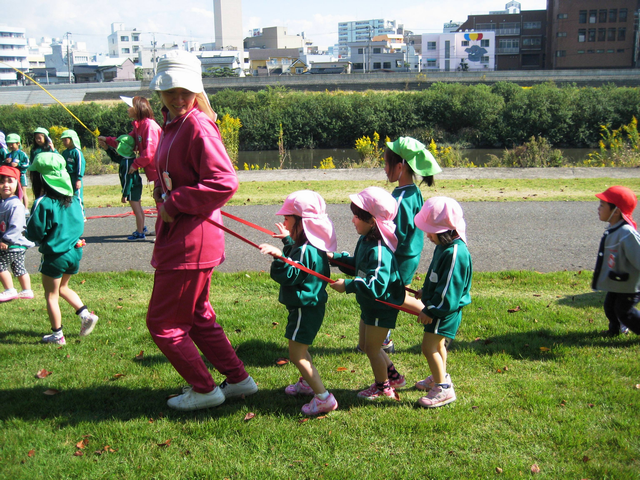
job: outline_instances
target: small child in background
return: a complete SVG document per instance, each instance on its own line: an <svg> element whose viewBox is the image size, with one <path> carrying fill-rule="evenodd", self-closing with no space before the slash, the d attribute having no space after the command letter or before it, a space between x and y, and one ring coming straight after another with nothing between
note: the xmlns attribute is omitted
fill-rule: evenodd
<svg viewBox="0 0 640 480"><path fill-rule="evenodd" d="M628 333L628 329L640 335L640 313L636 307L640 299L640 235L636 229L636 223L631 216L637 205L637 196L629 189L622 186L613 186L595 196L601 200L598 209L599 219L609 224L601 240L591 288L607 292L604 303L604 310L610 326L604 335L616 336L622 333Z"/></svg>
<svg viewBox="0 0 640 480"><path fill-rule="evenodd" d="M0 168L0 195L2 199L0 206L0 279L5 289L0 295L0 302L6 302L17 298L24 299L34 299L29 275L25 267L25 256L27 248L33 247L34 243L26 239L23 234L26 223L25 214L26 210L20 198L21 190L19 181L20 173L18 169L3 164ZM18 279L22 290L18 293L14 286L9 267Z"/></svg>
<svg viewBox="0 0 640 480"><path fill-rule="evenodd" d="M427 378L416 383L416 389L427 390L428 394L417 401L419 405L428 408L440 407L456 400L454 388L447 370L447 352L445 344L446 338L454 339L461 322L463 307L471 303L470 289L472 278L472 262L466 243L466 224L463 218L463 211L458 202L448 197L433 197L427 200L415 219L416 226L427 234L428 239L436 245L431 263L426 274L423 287L415 297L421 299L425 307L419 315L418 321L424 325L422 351L427 360L431 373Z"/></svg>
<svg viewBox="0 0 640 480"><path fill-rule="evenodd" d="M27 190L28 184L27 173L27 169L30 163L29 158L21 149L21 139L18 134L12 133L7 136L7 142L9 153L4 163L18 169L20 173L20 181L22 196L22 200L25 208L28 208L28 195Z"/></svg>
<svg viewBox="0 0 640 480"><path fill-rule="evenodd" d="M119 176L122 189L121 203L129 202L136 219L136 230L126 239L130 241L146 240L144 223L145 221L144 213L141 204L141 199L143 187L141 177L137 169L130 169L135 159L135 139L129 135L122 135L117 138L118 145L115 149L104 142L101 143L112 161L119 164Z"/></svg>
<svg viewBox="0 0 640 480"><path fill-rule="evenodd" d="M368 356L374 375L375 382L368 388L358 393L359 397L369 399L384 397L398 398L395 389L406 385L404 376L400 375L382 347L389 330L395 328L398 310L376 301L377 299L400 306L404 303L405 297L404 287L393 252L397 246L397 239L394 234L395 228L393 221L397 213L397 203L393 197L383 189L378 187L369 187L358 194L349 196L351 200L352 221L360 237L352 257L345 253L329 253L329 258L336 259L350 267L339 267L345 273L352 275L355 267L355 278L346 280L340 279L329 286L340 293L356 293L356 299L361 309L361 317L359 327L359 346Z"/></svg>
<svg viewBox="0 0 640 480"><path fill-rule="evenodd" d="M75 196L79 198L84 217L83 184L83 179L85 171L86 162L81 149L81 144L78 136L76 132L72 130L65 130L60 137L65 149L62 154L66 162L66 169L70 177Z"/></svg>
<svg viewBox="0 0 640 480"><path fill-rule="evenodd" d="M42 255L40 268L52 333L43 337L41 342L62 345L66 343L62 328L61 312L58 301L60 296L71 305L81 320L80 336L90 335L99 318L87 309L77 294L69 286L70 277L77 273L82 255L82 242L80 238L84 229L84 220L79 200L74 194L64 158L59 153L48 152L38 154L29 168L35 199L26 228L26 237L39 244L39 251Z"/></svg>
<svg viewBox="0 0 640 480"><path fill-rule="evenodd" d="M272 278L281 285L279 297L279 301L286 306L289 312L285 338L289 339L289 357L301 374L298 382L284 388L287 395L314 395L310 403L303 405L302 412L307 415L315 415L332 411L339 407L335 398L325 387L308 351L322 324L327 300L326 282L274 257L270 272ZM331 274L326 252L331 252L337 249L335 229L326 212L326 206L322 196L308 189L289 194L277 215L284 215L284 223L276 223L279 233L273 237L282 239L284 246L283 251L269 244L260 244L261 253L285 257L327 277Z"/></svg>
<svg viewBox="0 0 640 480"><path fill-rule="evenodd" d="M401 137L393 142L387 142L384 154L384 167L389 183L399 183L392 193L398 204L398 213L394 220L396 227L395 234L398 240L398 246L395 255L404 286L409 287L417 270L424 244L424 236L420 230L415 227L414 218L423 206L424 201L419 186L415 184L416 175L421 177L420 185L424 183L428 186L433 186L435 182L433 176L442 172L436 160L423 143L410 137ZM393 353L395 349L393 341L388 336L383 347L389 353Z"/></svg>
<svg viewBox="0 0 640 480"><path fill-rule="evenodd" d="M0 131L0 165L5 163L5 160L9 153L5 139L5 135L4 133Z"/></svg>
<svg viewBox="0 0 640 480"><path fill-rule="evenodd" d="M33 133L34 136L33 139L34 142L31 148L29 159L29 163L32 164L37 154L45 152L57 152L49 135L49 131L44 128L38 126Z"/></svg>

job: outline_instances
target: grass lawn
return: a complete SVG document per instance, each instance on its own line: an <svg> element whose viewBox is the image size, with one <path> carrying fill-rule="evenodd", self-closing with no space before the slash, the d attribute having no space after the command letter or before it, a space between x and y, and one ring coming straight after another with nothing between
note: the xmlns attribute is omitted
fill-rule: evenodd
<svg viewBox="0 0 640 480"><path fill-rule="evenodd" d="M407 376L408 387L399 391L400 400L360 401L354 393L372 383L372 373L366 356L355 352L359 309L353 297L331 291L324 325L310 350L327 387L335 394L341 408L323 417L306 420L299 411L306 399L285 396L283 387L299 378L294 365L276 366L276 359L287 356L284 307L277 303L278 286L267 273L213 274L212 299L218 318L261 391L245 399L233 399L215 409L189 413L174 412L166 406L166 396L179 392L184 383L149 337L144 321L153 276L131 271L125 274L78 274L71 285L101 318L92 336L79 340L79 322L67 304L62 305L67 346L61 347L37 343L49 327L39 275L32 275L36 300L3 303L0 321L0 479L64 478L266 478L417 478L472 478L625 479L640 478L640 338L634 334L611 339L596 334L607 327L602 310L603 295L590 291L588 271L540 274L533 272L476 273L472 290L473 303L464 310L462 327L450 350L449 368L459 400L448 406L430 411L415 406L421 394L412 384L428 375L426 361L420 353L421 329L411 316L402 313L393 336L399 350L392 357L399 371ZM43 368L52 373L41 380L34 375ZM59 391L54 395L44 394L49 388ZM540 473L532 474L532 465L537 465ZM214 371L216 382L224 380Z"/></svg>

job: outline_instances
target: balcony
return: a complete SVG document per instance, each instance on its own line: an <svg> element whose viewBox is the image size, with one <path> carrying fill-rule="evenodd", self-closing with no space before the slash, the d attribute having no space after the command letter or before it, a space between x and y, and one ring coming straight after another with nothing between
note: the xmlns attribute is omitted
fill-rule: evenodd
<svg viewBox="0 0 640 480"><path fill-rule="evenodd" d="M495 35L498 36L507 36L520 35L521 28L499 28L495 30Z"/></svg>
<svg viewBox="0 0 640 480"><path fill-rule="evenodd" d="M495 49L495 53L499 55L500 54L516 54L520 53L520 48L518 47L499 47Z"/></svg>

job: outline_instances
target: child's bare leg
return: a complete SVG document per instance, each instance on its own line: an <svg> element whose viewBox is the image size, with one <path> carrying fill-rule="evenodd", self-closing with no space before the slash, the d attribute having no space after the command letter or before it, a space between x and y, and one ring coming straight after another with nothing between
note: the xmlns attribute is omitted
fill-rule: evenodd
<svg viewBox="0 0 640 480"><path fill-rule="evenodd" d="M73 307L76 312L84 306L84 305L79 297L76 292L69 288L68 284L72 274L64 274L59 285L59 295Z"/></svg>
<svg viewBox="0 0 640 480"><path fill-rule="evenodd" d="M58 301L61 279L55 279L46 275L42 274L42 283L44 290L45 298L47 305L47 309L53 331L61 328L61 314Z"/></svg>
<svg viewBox="0 0 640 480"><path fill-rule="evenodd" d="M433 379L436 384L445 383L446 365L446 361L447 355L445 345L445 337L431 333L425 331L422 346L422 351L426 358L433 377Z"/></svg>
<svg viewBox="0 0 640 480"><path fill-rule="evenodd" d="M8 270L4 270L6 271L0 272L0 281L2 284L5 290L14 288L13 282L11 274Z"/></svg>
<svg viewBox="0 0 640 480"><path fill-rule="evenodd" d="M361 317L359 324L359 334L358 345L361 351L365 352L365 326L364 322Z"/></svg>
<svg viewBox="0 0 640 480"><path fill-rule="evenodd" d="M136 219L136 232L143 233L145 219L143 210L140 201L129 201L131 207L133 212Z"/></svg>
<svg viewBox="0 0 640 480"><path fill-rule="evenodd" d="M18 278L19 282L21 286L22 290L31 290L31 286L30 277L28 273L19 277Z"/></svg>
<svg viewBox="0 0 640 480"><path fill-rule="evenodd" d="M383 383L388 381L388 376L387 365L388 358L381 348L389 329L370 325L365 325L365 341L364 350L370 361L376 383Z"/></svg>
<svg viewBox="0 0 640 480"><path fill-rule="evenodd" d="M290 359L298 369L302 377L313 390L315 394L320 394L325 393L326 389L315 366L313 365L311 357L308 351L308 345L291 340L289 340L289 355Z"/></svg>
<svg viewBox="0 0 640 480"><path fill-rule="evenodd" d="M23 193L23 199L22 197L23 204L27 210L28 212L28 205L29 201L28 199L27 188L23 187L22 189Z"/></svg>

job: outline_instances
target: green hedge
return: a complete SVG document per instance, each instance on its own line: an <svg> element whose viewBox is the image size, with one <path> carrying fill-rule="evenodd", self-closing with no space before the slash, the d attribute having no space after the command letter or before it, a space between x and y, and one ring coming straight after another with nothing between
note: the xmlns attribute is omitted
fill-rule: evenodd
<svg viewBox="0 0 640 480"><path fill-rule="evenodd" d="M496 147L520 145L533 136L546 138L553 146L574 147L595 146L600 138L601 124L615 130L640 115L640 89L609 85L599 88L570 85L559 86L549 83L523 88L513 83L502 82L492 85L472 85L435 83L429 89L418 92L386 92L370 91L362 93L328 92L315 93L289 91L281 87L252 92L226 90L211 96L212 107L221 115L228 114L241 120L240 150L277 149L279 128L282 123L286 148L314 148L353 147L356 139L377 131L381 138L411 135L428 142L432 137L438 142L462 142L475 147ZM26 135L38 126L61 125L76 129L84 143L91 139L91 135L78 125L60 106L41 107L2 106L0 110L0 130L6 133L17 132L30 141L31 135ZM130 124L124 103L111 106L90 103L68 107L92 130L97 128L104 135L117 135L129 131ZM153 98L154 111L159 114L159 101Z"/></svg>

